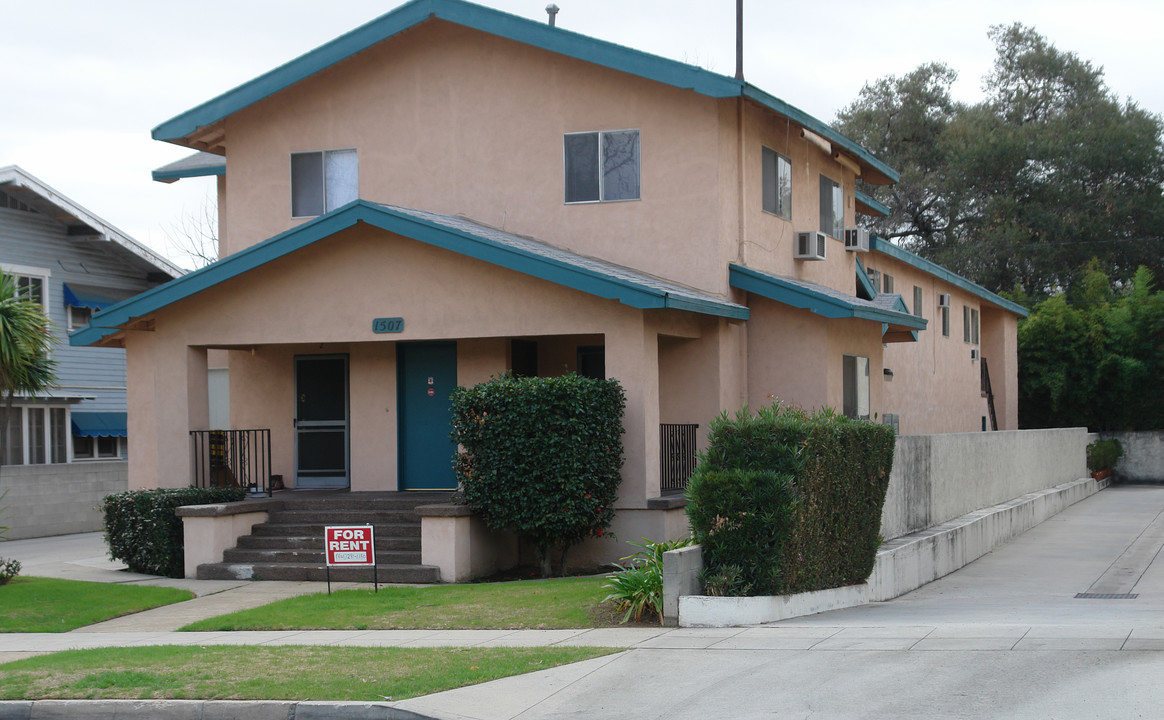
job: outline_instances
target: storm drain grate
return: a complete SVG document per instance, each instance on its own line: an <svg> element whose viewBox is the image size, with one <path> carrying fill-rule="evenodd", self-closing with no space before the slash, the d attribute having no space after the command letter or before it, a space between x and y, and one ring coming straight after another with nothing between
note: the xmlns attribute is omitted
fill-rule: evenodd
<svg viewBox="0 0 1164 720"><path fill-rule="evenodd" d="M1134 599L1138 598L1138 593L1077 593L1074 597L1077 599Z"/></svg>

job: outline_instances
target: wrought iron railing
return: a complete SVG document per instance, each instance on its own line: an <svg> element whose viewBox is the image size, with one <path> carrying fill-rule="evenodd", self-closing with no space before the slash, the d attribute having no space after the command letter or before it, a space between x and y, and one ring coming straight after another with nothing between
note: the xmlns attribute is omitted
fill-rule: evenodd
<svg viewBox="0 0 1164 720"><path fill-rule="evenodd" d="M193 474L193 483L195 487L236 486L244 488L255 494L264 493L270 496L271 458L269 429L251 429L247 430L208 430L190 431Z"/></svg>
<svg viewBox="0 0 1164 720"><path fill-rule="evenodd" d="M669 491L684 490L695 468L698 424L660 424L660 449L661 491Z"/></svg>

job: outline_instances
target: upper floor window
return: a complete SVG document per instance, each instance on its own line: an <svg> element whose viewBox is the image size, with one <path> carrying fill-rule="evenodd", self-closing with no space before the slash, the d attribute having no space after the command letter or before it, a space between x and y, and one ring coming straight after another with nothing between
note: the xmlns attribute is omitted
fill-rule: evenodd
<svg viewBox="0 0 1164 720"><path fill-rule="evenodd" d="M885 294L890 294L894 293L894 279L891 275L887 274L883 274L883 287L882 292Z"/></svg>
<svg viewBox="0 0 1164 720"><path fill-rule="evenodd" d="M979 310L964 305L963 321L964 319L964 341L970 343L979 344Z"/></svg>
<svg viewBox="0 0 1164 720"><path fill-rule="evenodd" d="M763 210L787 219L791 219L791 165L788 159L767 147L762 147L762 176Z"/></svg>
<svg viewBox="0 0 1164 720"><path fill-rule="evenodd" d="M834 238L843 239L844 225L844 213L843 190L840 184L821 174L820 179L820 196L819 200L820 212L820 231Z"/></svg>
<svg viewBox="0 0 1164 720"><path fill-rule="evenodd" d="M2 267L3 271L12 277L16 286L17 295L23 299L40 304L47 315L49 310L46 291L50 274L49 269L6 265Z"/></svg>
<svg viewBox="0 0 1164 720"><path fill-rule="evenodd" d="M918 286L913 286L913 315L920 317L923 316L923 292L922 288Z"/></svg>
<svg viewBox="0 0 1164 720"><path fill-rule="evenodd" d="M357 199L358 195L358 164L356 149L315 152L291 153L291 196L293 217L314 217L333 210Z"/></svg>
<svg viewBox="0 0 1164 720"><path fill-rule="evenodd" d="M574 133L564 135L565 203L602 202L640 199L640 143L638 130L621 130L617 131Z"/></svg>

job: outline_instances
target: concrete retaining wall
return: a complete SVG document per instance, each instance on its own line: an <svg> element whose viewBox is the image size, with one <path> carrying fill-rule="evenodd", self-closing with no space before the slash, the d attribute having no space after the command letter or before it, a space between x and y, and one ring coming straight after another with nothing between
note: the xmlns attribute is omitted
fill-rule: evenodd
<svg viewBox="0 0 1164 720"><path fill-rule="evenodd" d="M11 540L98 531L102 530L101 502L105 496L127 490L128 469L125 461L96 461L79 463L19 466L4 466L0 472L0 491L9 490L0 506L8 506L0 516L0 525L7 525L9 529L5 537Z"/></svg>
<svg viewBox="0 0 1164 720"><path fill-rule="evenodd" d="M1114 469L1115 478L1119 481L1136 482L1164 482L1164 431L1152 432L1105 432L1091 437L1115 438L1119 440L1123 449L1123 454Z"/></svg>
<svg viewBox="0 0 1164 720"><path fill-rule="evenodd" d="M1083 428L1054 429L902 436L897 441L892 474L882 517L882 536L888 540L940 524L974 511L1003 503L1017 497L1087 476L1086 459L1087 430Z"/></svg>

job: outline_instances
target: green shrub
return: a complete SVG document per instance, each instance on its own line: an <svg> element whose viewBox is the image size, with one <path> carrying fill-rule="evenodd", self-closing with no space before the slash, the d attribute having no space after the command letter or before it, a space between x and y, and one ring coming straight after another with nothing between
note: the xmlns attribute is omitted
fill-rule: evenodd
<svg viewBox="0 0 1164 720"><path fill-rule="evenodd" d="M713 588L722 585L743 593L759 595L779 594L785 585L783 551L792 527L796 499L791 474L760 470L728 469L707 469L702 467L694 473L687 490L688 503L687 512L692 530L702 548L705 567L710 569ZM725 581L716 579L721 572L731 580ZM728 573L729 566L737 570Z"/></svg>
<svg viewBox="0 0 1164 720"><path fill-rule="evenodd" d="M891 428L839 416L828 408L813 414L776 404L751 415L746 408L730 419L725 413L711 422L708 445L689 485L687 511L696 541L704 548L704 580L715 592L756 595L801 592L861 583L870 575L880 541L880 520L892 464L895 440Z"/></svg>
<svg viewBox="0 0 1164 720"><path fill-rule="evenodd" d="M602 602L613 602L617 611L626 611L621 622L625 623L633 616L637 623L644 614L654 614L663 623L662 599L663 591L663 554L668 551L690 546L694 541L691 537L658 543L642 537L642 543L628 542L628 544L641 548L636 554L621 559L621 564L603 587L611 591Z"/></svg>
<svg viewBox="0 0 1164 720"><path fill-rule="evenodd" d="M21 563L14 559L7 559L0 557L0 587L6 584L18 575L21 569Z"/></svg>
<svg viewBox="0 0 1164 720"><path fill-rule="evenodd" d="M246 495L245 489L236 487L212 487L210 488L154 489L129 491L106 496L103 501L103 523L105 538L112 558L123 561L134 572L171 577L182 577L184 572L183 532L182 521L175 514L175 509L181 506L230 502L243 500Z"/></svg>
<svg viewBox="0 0 1164 720"><path fill-rule="evenodd" d="M561 572L565 573L567 549L589 537L604 537L613 517L623 460L622 417L625 405L625 394L616 380L596 380L573 374L557 377L516 378L508 374L472 387L459 387L452 393L454 440L461 448L454 462L463 501L479 514L490 528L512 530L537 550L544 577L549 575L551 550L561 548Z"/></svg>
<svg viewBox="0 0 1164 720"><path fill-rule="evenodd" d="M1086 451L1086 461L1088 469L1093 472L1114 468L1123 453L1122 445L1117 438L1096 440L1088 445Z"/></svg>

